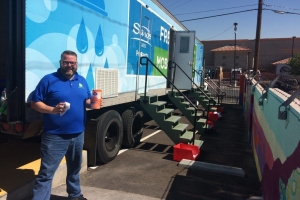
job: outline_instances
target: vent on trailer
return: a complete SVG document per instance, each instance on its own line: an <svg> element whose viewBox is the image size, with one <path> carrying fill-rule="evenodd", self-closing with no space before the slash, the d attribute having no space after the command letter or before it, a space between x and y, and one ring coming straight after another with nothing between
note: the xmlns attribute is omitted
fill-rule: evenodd
<svg viewBox="0 0 300 200"><path fill-rule="evenodd" d="M95 89L103 90L102 91L102 98L106 98L118 96L118 78L119 74L117 69L110 69L100 68L96 68L96 75L95 82L96 80Z"/></svg>

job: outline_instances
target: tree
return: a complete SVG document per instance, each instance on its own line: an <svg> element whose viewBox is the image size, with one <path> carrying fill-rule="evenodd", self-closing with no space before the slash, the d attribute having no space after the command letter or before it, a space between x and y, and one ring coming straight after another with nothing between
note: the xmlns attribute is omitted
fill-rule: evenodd
<svg viewBox="0 0 300 200"><path fill-rule="evenodd" d="M289 62L289 64L291 68L290 74L293 75L300 75L300 53L299 53L295 55L294 55Z"/></svg>

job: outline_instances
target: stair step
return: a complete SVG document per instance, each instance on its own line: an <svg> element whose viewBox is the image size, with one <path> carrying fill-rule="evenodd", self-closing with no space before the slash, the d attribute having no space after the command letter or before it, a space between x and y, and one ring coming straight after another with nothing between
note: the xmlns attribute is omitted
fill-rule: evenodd
<svg viewBox="0 0 300 200"><path fill-rule="evenodd" d="M191 143L191 142L193 138L193 132L191 131L186 131L182 136L181 134L180 140L184 143Z"/></svg>
<svg viewBox="0 0 300 200"><path fill-rule="evenodd" d="M182 96L174 96L174 98L180 99L184 99L184 97Z"/></svg>
<svg viewBox="0 0 300 200"><path fill-rule="evenodd" d="M150 97L154 97L158 95L154 93L146 93L146 96Z"/></svg>
<svg viewBox="0 0 300 200"><path fill-rule="evenodd" d="M170 114L174 109L166 108L163 109L157 112L158 113Z"/></svg>
<svg viewBox="0 0 300 200"><path fill-rule="evenodd" d="M202 99L207 99L207 96L200 94L198 97Z"/></svg>
<svg viewBox="0 0 300 200"><path fill-rule="evenodd" d="M198 91L193 91L192 93L198 94L202 94L204 92Z"/></svg>
<svg viewBox="0 0 300 200"><path fill-rule="evenodd" d="M161 106L166 104L168 102L162 101L157 101L150 104L152 105Z"/></svg>
<svg viewBox="0 0 300 200"><path fill-rule="evenodd" d="M173 130L177 130L181 132L184 132L188 126L188 124L180 123L178 124L174 127L173 126Z"/></svg>
<svg viewBox="0 0 300 200"><path fill-rule="evenodd" d="M216 107L212 107L211 106L210 111L217 111L217 108Z"/></svg>
<svg viewBox="0 0 300 200"><path fill-rule="evenodd" d="M176 95L174 96L181 96L183 94L177 91L173 93Z"/></svg>
<svg viewBox="0 0 300 200"><path fill-rule="evenodd" d="M190 103L186 101L182 102L181 103L181 104L190 105Z"/></svg>
<svg viewBox="0 0 300 200"><path fill-rule="evenodd" d="M169 90L168 95L172 96L176 97L174 96L179 96L182 95L178 92L173 91L173 95L172 95L172 91L170 91Z"/></svg>
<svg viewBox="0 0 300 200"><path fill-rule="evenodd" d="M172 116L168 118L164 121L172 122L174 123L178 122L181 117L177 116Z"/></svg>
<svg viewBox="0 0 300 200"><path fill-rule="evenodd" d="M203 123L205 124L207 120L205 118L201 118L196 122Z"/></svg>
<svg viewBox="0 0 300 200"><path fill-rule="evenodd" d="M199 117L203 116L203 112L197 112L197 115L196 116ZM195 117L195 114L194 112L193 114L190 115L193 117Z"/></svg>
<svg viewBox="0 0 300 200"><path fill-rule="evenodd" d="M195 109L194 107L192 106L189 107L185 109L190 110L194 111ZM196 107L196 109L196 111L197 109Z"/></svg>
<svg viewBox="0 0 300 200"><path fill-rule="evenodd" d="M144 95L140 96L140 100L143 102L145 102L145 100L148 104L151 103L158 101L157 100L157 94L153 94L149 93L150 94L146 94L144 97Z"/></svg>
<svg viewBox="0 0 300 200"><path fill-rule="evenodd" d="M199 149L202 145L204 141L202 140L194 140L194 145L199 147ZM192 144L192 143L193 142L189 143Z"/></svg>

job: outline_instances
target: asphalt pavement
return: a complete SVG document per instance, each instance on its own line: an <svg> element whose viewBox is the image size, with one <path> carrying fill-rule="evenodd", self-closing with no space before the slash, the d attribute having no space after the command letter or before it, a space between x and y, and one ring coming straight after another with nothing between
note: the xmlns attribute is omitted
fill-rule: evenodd
<svg viewBox="0 0 300 200"><path fill-rule="evenodd" d="M200 155L196 161L228 167L238 168L244 170L245 177L234 176L220 172L188 168L179 166L179 163L173 160L173 143L164 132L160 130L156 123L150 120L145 125L142 142L134 148L128 149L122 149L116 159L107 164L99 166L95 169L90 169L81 176L82 191L85 197L90 200L96 200L100 199L107 200L124 200L139 199L143 200L162 199L170 200L185 199L190 200L197 199L210 200L208 199L233 200L260 199L261 193L260 184L255 165L252 149L249 141L244 118L241 106L233 104L224 104L224 112L221 119L215 122L215 130L200 136L204 143L201 148ZM66 200L67 193L64 185L59 187L54 188L52 192L51 200ZM188 123L185 117L181 117L181 123ZM190 124L188 128L193 128Z"/></svg>

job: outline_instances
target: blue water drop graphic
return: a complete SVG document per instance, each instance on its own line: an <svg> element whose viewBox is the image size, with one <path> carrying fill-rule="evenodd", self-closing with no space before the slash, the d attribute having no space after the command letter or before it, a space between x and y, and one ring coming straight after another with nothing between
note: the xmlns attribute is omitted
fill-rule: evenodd
<svg viewBox="0 0 300 200"><path fill-rule="evenodd" d="M105 62L104 68L108 68L107 69L109 68L107 60L107 58Z"/></svg>
<svg viewBox="0 0 300 200"><path fill-rule="evenodd" d="M88 40L85 24L83 18L82 21L81 21L77 36L76 43L77 50L81 53L86 53L88 49Z"/></svg>
<svg viewBox="0 0 300 200"><path fill-rule="evenodd" d="M87 75L86 79L90 90L93 90L95 86L94 85L94 79L92 66L91 63L87 74Z"/></svg>
<svg viewBox="0 0 300 200"><path fill-rule="evenodd" d="M95 53L98 57L99 56L103 55L104 49L104 44L102 30L100 24L99 26L95 42Z"/></svg>

